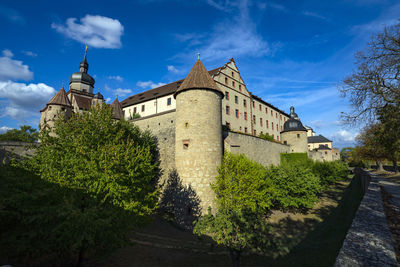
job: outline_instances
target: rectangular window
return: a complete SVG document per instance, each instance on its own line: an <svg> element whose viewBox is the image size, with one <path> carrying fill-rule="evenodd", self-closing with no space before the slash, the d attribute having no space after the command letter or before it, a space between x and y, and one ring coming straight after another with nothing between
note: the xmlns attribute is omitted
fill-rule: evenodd
<svg viewBox="0 0 400 267"><path fill-rule="evenodd" d="M276 126L276 130L279 131L279 127L277 123Z"/></svg>
<svg viewBox="0 0 400 267"><path fill-rule="evenodd" d="M263 126L263 122L261 117L260 119L260 124L261 128Z"/></svg>
<svg viewBox="0 0 400 267"><path fill-rule="evenodd" d="M225 83L227 86L228 82L228 78L225 77Z"/></svg>
<svg viewBox="0 0 400 267"><path fill-rule="evenodd" d="M253 101L252 104L253 104L253 108L255 108L255 101Z"/></svg>
<svg viewBox="0 0 400 267"><path fill-rule="evenodd" d="M167 101L167 105L170 106L171 104L171 98L168 98Z"/></svg>
<svg viewBox="0 0 400 267"><path fill-rule="evenodd" d="M276 114L276 118L278 118L278 113L274 113Z"/></svg>
<svg viewBox="0 0 400 267"><path fill-rule="evenodd" d="M275 123L271 122L271 127L273 131L274 128L274 124Z"/></svg>
<svg viewBox="0 0 400 267"><path fill-rule="evenodd" d="M256 137L257 133L256 130L254 130L254 134Z"/></svg>
<svg viewBox="0 0 400 267"><path fill-rule="evenodd" d="M230 113L230 108L227 104L226 109L226 114L229 115Z"/></svg>
<svg viewBox="0 0 400 267"><path fill-rule="evenodd" d="M259 109L261 112L262 108L261 103L259 106Z"/></svg>
<svg viewBox="0 0 400 267"><path fill-rule="evenodd" d="M137 113L137 109L138 108L134 107L133 112L136 113Z"/></svg>
<svg viewBox="0 0 400 267"><path fill-rule="evenodd" d="M253 115L253 123L256 124L256 117L257 116Z"/></svg>
<svg viewBox="0 0 400 267"><path fill-rule="evenodd" d="M235 87L235 83L236 82L232 81L232 87Z"/></svg>
<svg viewBox="0 0 400 267"><path fill-rule="evenodd" d="M244 112L244 119L247 120L247 112Z"/></svg>
<svg viewBox="0 0 400 267"><path fill-rule="evenodd" d="M273 118L273 110L271 110L271 115Z"/></svg>
<svg viewBox="0 0 400 267"><path fill-rule="evenodd" d="M229 100L229 92L225 91L225 96L226 100Z"/></svg>
<svg viewBox="0 0 400 267"><path fill-rule="evenodd" d="M267 130L269 127L269 122L270 121L266 120L266 124Z"/></svg>
<svg viewBox="0 0 400 267"><path fill-rule="evenodd" d="M280 120L282 120L282 115L280 115Z"/></svg>
<svg viewBox="0 0 400 267"><path fill-rule="evenodd" d="M145 110L145 105L142 105L141 107L141 111L144 112Z"/></svg>
<svg viewBox="0 0 400 267"><path fill-rule="evenodd" d="M266 114L268 114L268 110L266 106L265 110Z"/></svg>
<svg viewBox="0 0 400 267"><path fill-rule="evenodd" d="M236 108L235 113L236 118L239 118L239 110L237 109Z"/></svg>
<svg viewBox="0 0 400 267"><path fill-rule="evenodd" d="M239 90L242 91L242 88L240 84L239 85Z"/></svg>
<svg viewBox="0 0 400 267"><path fill-rule="evenodd" d="M243 103L244 107L248 106L247 105L246 100L244 98Z"/></svg>
<svg viewBox="0 0 400 267"><path fill-rule="evenodd" d="M234 72L231 72L232 77L234 77Z"/></svg>
<svg viewBox="0 0 400 267"><path fill-rule="evenodd" d="M245 133L249 132L248 131L246 126L245 129Z"/></svg>
<svg viewBox="0 0 400 267"><path fill-rule="evenodd" d="M235 96L235 103L238 104L238 96Z"/></svg>

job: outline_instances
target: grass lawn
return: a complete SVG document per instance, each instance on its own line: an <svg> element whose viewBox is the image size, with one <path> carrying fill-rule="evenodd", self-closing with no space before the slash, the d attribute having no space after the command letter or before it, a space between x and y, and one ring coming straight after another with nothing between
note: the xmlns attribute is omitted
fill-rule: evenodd
<svg viewBox="0 0 400 267"><path fill-rule="evenodd" d="M338 253L354 215L362 198L362 193L359 179L349 179L346 181L338 182L323 194L319 203L311 210L305 214L299 213L286 213L278 211L273 212L269 220L274 231L274 238L279 241L279 248L272 248L268 254L261 256L257 255L245 254L241 260L241 266L332 266ZM214 245L210 240L200 239L188 231L181 230L159 216L156 216L152 224L131 235L134 245L119 250L103 259L89 260L87 266L219 266L231 266L230 257L225 249Z"/></svg>

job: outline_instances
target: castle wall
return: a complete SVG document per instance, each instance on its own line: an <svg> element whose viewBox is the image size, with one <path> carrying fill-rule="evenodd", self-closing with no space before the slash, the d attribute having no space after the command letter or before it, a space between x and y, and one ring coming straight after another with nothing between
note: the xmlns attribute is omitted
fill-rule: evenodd
<svg viewBox="0 0 400 267"><path fill-rule="evenodd" d="M159 151L160 155L160 166L162 170L162 175L160 181L161 183L165 181L168 177L169 173L175 168L175 126L176 114L175 110L161 113L154 116L150 116L145 118L140 118L133 121L133 124L137 125L141 130L150 130L153 135L157 137Z"/></svg>
<svg viewBox="0 0 400 267"><path fill-rule="evenodd" d="M224 150L236 154L243 154L249 158L265 166L272 165L280 165L280 153L289 153L290 149L288 145L281 144L274 142L269 141L256 137L248 135L232 132L224 132Z"/></svg>
<svg viewBox="0 0 400 267"><path fill-rule="evenodd" d="M128 118L135 113L139 114L141 117L145 117L176 109L176 102L173 96L173 94L169 94L171 95L168 95L153 99L140 103L123 108L124 113L126 119L130 119ZM170 99L170 103L168 106L168 99ZM142 106L144 106L144 110L142 110Z"/></svg>

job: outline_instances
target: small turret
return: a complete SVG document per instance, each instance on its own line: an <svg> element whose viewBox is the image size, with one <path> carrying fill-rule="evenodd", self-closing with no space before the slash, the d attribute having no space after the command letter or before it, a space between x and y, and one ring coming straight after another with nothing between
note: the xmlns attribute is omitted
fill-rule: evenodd
<svg viewBox="0 0 400 267"><path fill-rule="evenodd" d="M86 45L84 57L80 64L79 71L74 73L70 76L70 89L79 91L93 95L93 90L95 82L94 78L89 75L88 72L89 65L87 62L87 47Z"/></svg>
<svg viewBox="0 0 400 267"><path fill-rule="evenodd" d="M298 116L295 112L293 105L290 109L290 116L291 118L284 123L284 129L281 133L281 137L284 144L290 145L290 152L297 153L304 153L308 151L307 133L307 129L303 126Z"/></svg>
<svg viewBox="0 0 400 267"><path fill-rule="evenodd" d="M104 102L104 98L102 94L99 92L97 92L94 96L92 100L92 106L96 106L97 105L101 106Z"/></svg>
<svg viewBox="0 0 400 267"><path fill-rule="evenodd" d="M64 89L64 87L62 87L57 93L46 105L40 112L41 112L40 128L44 126L43 125L47 123L50 127L54 127L54 122L58 117L58 116L63 114L64 118L68 119L71 117L73 108L71 103L68 98Z"/></svg>
<svg viewBox="0 0 400 267"><path fill-rule="evenodd" d="M112 118L117 120L121 120L124 117L121 105L117 98L116 98L111 105L113 113Z"/></svg>

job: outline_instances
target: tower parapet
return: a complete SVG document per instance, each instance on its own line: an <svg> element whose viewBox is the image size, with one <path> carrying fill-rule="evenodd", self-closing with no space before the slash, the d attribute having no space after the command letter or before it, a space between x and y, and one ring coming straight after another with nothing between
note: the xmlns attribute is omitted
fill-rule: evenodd
<svg viewBox="0 0 400 267"><path fill-rule="evenodd" d="M175 162L177 171L184 185L189 186L195 191L201 202L202 212L206 213L209 206L214 210L216 207L214 201L215 196L210 184L214 182L218 174L217 167L221 164L223 152L222 137L222 122L221 103L223 95L199 59L174 95L176 99L176 127L175 150Z"/></svg>

